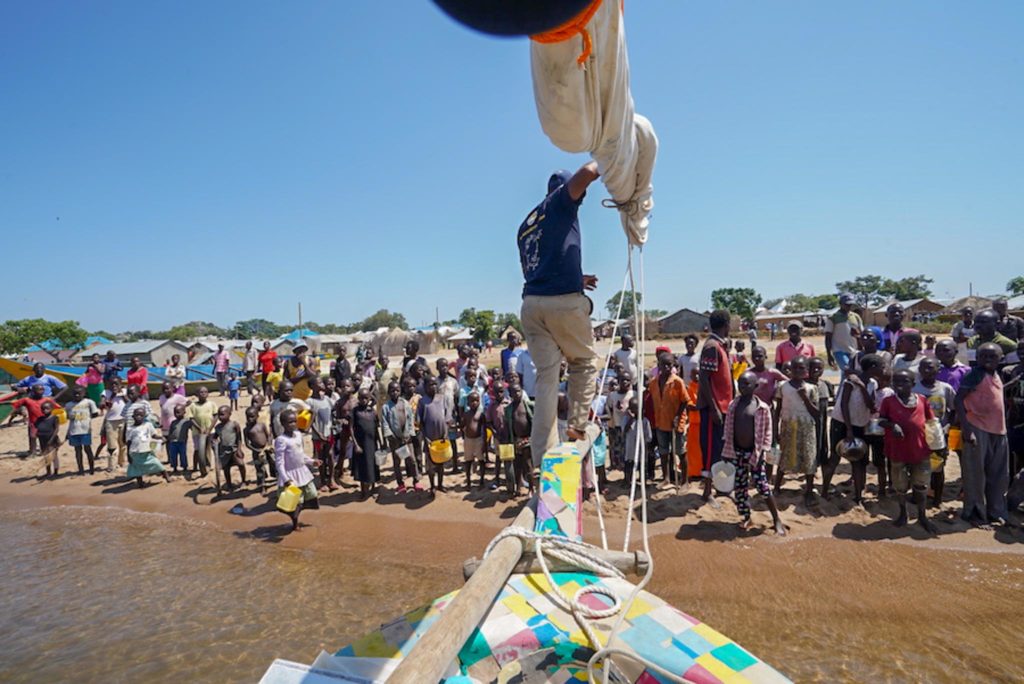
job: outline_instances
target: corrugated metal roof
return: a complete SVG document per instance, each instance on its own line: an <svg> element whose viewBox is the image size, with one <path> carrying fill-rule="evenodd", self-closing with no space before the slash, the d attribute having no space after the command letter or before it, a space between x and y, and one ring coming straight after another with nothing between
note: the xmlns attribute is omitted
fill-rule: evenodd
<svg viewBox="0 0 1024 684"><path fill-rule="evenodd" d="M164 345L170 343L178 345L184 350L187 350L187 346L181 343L171 340L163 339L165 340L143 340L132 342L118 343L95 346L86 350L89 355L94 354L104 355L109 351L113 351L116 355L147 354Z"/></svg>

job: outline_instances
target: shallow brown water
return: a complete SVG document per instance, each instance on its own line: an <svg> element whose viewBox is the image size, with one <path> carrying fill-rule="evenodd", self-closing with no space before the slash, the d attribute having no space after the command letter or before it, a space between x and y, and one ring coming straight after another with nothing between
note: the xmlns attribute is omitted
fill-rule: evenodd
<svg viewBox="0 0 1024 684"><path fill-rule="evenodd" d="M386 621L456 587L458 570L434 559L414 565L393 562L383 542L378 553L356 557L321 551L297 551L234 535L212 525L116 509L57 507L6 513L0 523L4 552L0 557L0 681L253 682L276 656L310 663L321 648L331 652ZM656 575L651 589L685 611L708 622L798 682L885 681L903 682L1021 681L1024 676L1018 632L1024 594L1024 564L1020 555L933 551L900 544L823 539L721 543L680 541L667 536L655 538Z"/></svg>

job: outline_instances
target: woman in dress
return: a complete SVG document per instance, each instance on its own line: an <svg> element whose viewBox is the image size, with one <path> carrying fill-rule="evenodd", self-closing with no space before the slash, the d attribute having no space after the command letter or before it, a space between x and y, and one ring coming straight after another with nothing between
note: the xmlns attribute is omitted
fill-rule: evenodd
<svg viewBox="0 0 1024 684"><path fill-rule="evenodd" d="M806 382L809 372L808 357L798 356L791 359L791 379L779 386L777 411L779 416L779 441L781 456L779 467L775 482L774 495L779 495L785 472L802 473L805 477L804 503L809 506L813 501L813 487L816 464L817 449L816 420L819 414L818 389Z"/></svg>

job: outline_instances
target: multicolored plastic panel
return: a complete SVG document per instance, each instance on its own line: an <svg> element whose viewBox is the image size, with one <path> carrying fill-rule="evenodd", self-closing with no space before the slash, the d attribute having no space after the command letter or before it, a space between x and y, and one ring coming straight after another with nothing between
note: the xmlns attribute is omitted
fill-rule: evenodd
<svg viewBox="0 0 1024 684"><path fill-rule="evenodd" d="M542 460L540 480L540 490L536 514L535 531L542 534L567 537L578 540L582 538L582 489L581 485L582 459L575 445L570 442L556 446L546 453Z"/></svg>
<svg viewBox="0 0 1024 684"><path fill-rule="evenodd" d="M550 682L586 681L585 663L594 652L571 615L559 608L548 598L550 587L542 574L512 576L487 616L458 655L460 670L472 679L475 667L482 664L489 673L517 662L542 649L553 649L556 658L545 658ZM771 683L788 681L783 675L713 629L646 592L641 592L630 608L617 642L639 655L688 680L700 684L759 682ZM434 601L430 606L414 611L339 651L335 655L353 657L402 658L438 617L455 595L455 591ZM584 573L554 573L554 580L564 593L571 596L583 585L598 584L621 597L627 597L633 586L624 580L600 578ZM616 666L628 681L638 684L654 684L669 681L636 662L616 659ZM602 647L613 625L614 617L593 622ZM586 600L596 607L610 606L610 599L588 593Z"/></svg>
<svg viewBox="0 0 1024 684"><path fill-rule="evenodd" d="M543 574L511 575L488 614L458 654L458 665L462 675L445 680L449 684L483 681L516 681L520 674L544 668L543 681L562 683L587 681L585 664L595 651L572 616L550 600L552 588ZM615 643L668 670L698 684L762 682L767 683L788 682L785 677L718 632L644 591L631 605ZM537 532L574 538L581 537L581 458L574 444L561 444L543 458L536 526ZM401 659L433 624L458 592L453 592L390 623L337 652L336 656ZM598 585L624 601L635 587L627 581L614 578L600 578L588 573L553 573L553 579L565 596L573 596L583 585ZM633 684L660 684L668 680L633 660L614 658L615 668ZM614 624L615 617L592 622L602 648ZM598 594L586 594L583 601L596 609L611 606L611 599ZM518 681L538 681L525 677Z"/></svg>

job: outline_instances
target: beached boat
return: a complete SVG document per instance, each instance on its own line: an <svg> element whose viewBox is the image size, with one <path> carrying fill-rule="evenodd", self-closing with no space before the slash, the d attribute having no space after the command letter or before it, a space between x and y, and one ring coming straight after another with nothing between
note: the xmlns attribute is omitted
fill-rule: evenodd
<svg viewBox="0 0 1024 684"><path fill-rule="evenodd" d="M514 523L493 541L483 561L467 561L465 586L391 622L333 654L323 652L310 666L284 660L274 660L260 684L336 684L340 682L367 684L495 683L588 682L588 662L600 650L594 681L601 681L608 666L609 682L624 684L751 682L787 682L786 677L714 629L625 580L624 573L642 575L651 567L643 552L625 553L580 545L582 502L581 459L574 445L565 444L550 451L542 461L540 494L525 507ZM555 557L564 546L582 552L582 561ZM537 538L541 538L540 558L536 553Z"/></svg>
<svg viewBox="0 0 1024 684"><path fill-rule="evenodd" d="M214 374L212 365L205 366L187 366L185 386L187 395L194 395L201 386L211 390L220 389ZM86 366L54 364L45 364L47 373L70 385L85 373ZM0 370L5 371L18 380L25 378L32 374L33 364L13 359L0 357ZM149 379L147 383L150 397L154 398L159 395L164 381L164 367L147 367ZM123 369L120 375L124 379L127 371ZM234 371L240 368L233 367Z"/></svg>

